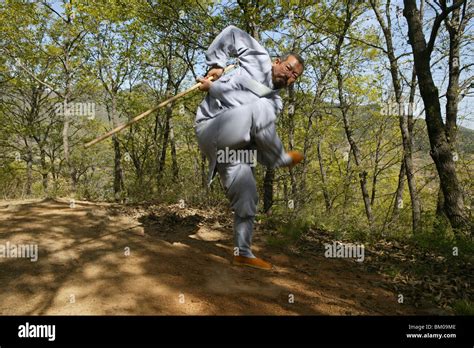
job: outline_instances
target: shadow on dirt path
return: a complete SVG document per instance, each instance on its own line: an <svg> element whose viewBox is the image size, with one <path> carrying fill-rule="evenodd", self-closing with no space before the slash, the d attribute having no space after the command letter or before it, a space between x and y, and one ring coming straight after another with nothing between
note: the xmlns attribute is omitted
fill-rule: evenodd
<svg viewBox="0 0 474 348"><path fill-rule="evenodd" d="M313 255L290 255L269 248L258 233L254 239L254 248L257 255L269 260L277 266L273 271L264 271L234 266L230 263L232 252L232 228L228 217L210 216L207 211L188 208L180 209L175 206L127 207L111 204L97 204L77 201L73 207L67 200L24 201L0 202L0 245L37 244L39 252L38 262L23 258L0 258L0 315L70 314L75 315L112 315L119 314L152 315L369 315L424 314L418 309L398 304L396 294L376 285L381 281L377 275L367 273L354 262L326 258Z"/></svg>

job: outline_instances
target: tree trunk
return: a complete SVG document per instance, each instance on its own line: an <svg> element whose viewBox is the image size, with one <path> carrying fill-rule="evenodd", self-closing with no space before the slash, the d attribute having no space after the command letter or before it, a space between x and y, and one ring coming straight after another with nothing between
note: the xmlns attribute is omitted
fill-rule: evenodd
<svg viewBox="0 0 474 348"><path fill-rule="evenodd" d="M121 199L121 195L123 187L123 175L121 165L121 156L120 145L116 135L113 135L112 138L114 149L114 195L115 201L120 201Z"/></svg>
<svg viewBox="0 0 474 348"><path fill-rule="evenodd" d="M441 185L439 185L437 194L437 198L436 215L439 217L446 217L444 210L444 203L445 205L444 196L442 190Z"/></svg>
<svg viewBox="0 0 474 348"><path fill-rule="evenodd" d="M416 86L416 79L412 78L410 97L409 113L407 116L404 112L405 108L403 104L401 82L398 61L396 57L392 39L392 29L390 17L390 1L386 2L385 16L387 23L383 18L375 1L370 1L377 19L382 29L386 43L387 48L386 52L390 65L390 71L398 109L399 125L402 137L403 155L403 163L400 172L404 171L406 173L412 206L412 226L413 232L417 232L420 226L421 213L420 202L417 191L416 186L412 156L412 136L408 119L413 120L413 108L414 94ZM397 190L396 200L393 212L392 219L398 215L398 199L400 199L403 192L403 186L400 186L403 182L399 176L399 184Z"/></svg>
<svg viewBox="0 0 474 348"><path fill-rule="evenodd" d="M68 170L68 176L70 173L70 158L69 153L70 155L69 144L69 124L70 120L69 109L68 102L69 104L68 93L66 93L66 94L63 101L63 117L64 119L63 124L62 137L64 156L64 160L66 167L67 172Z"/></svg>
<svg viewBox="0 0 474 348"><path fill-rule="evenodd" d="M446 134L448 143L450 143L452 149L456 149L457 131L457 118L459 98L460 54L460 43L461 35L464 30L466 21L460 22L460 9L458 8L453 10L451 19L446 19L445 22L450 39L449 56L448 62L449 70L449 80L446 95ZM441 184L438 191L437 211L436 209L437 216L445 216L444 211L444 198Z"/></svg>
<svg viewBox="0 0 474 348"><path fill-rule="evenodd" d="M206 169L206 157L202 152L201 155L201 180L202 186L207 192L208 186L208 172Z"/></svg>
<svg viewBox="0 0 474 348"><path fill-rule="evenodd" d="M457 131L457 120L459 97L460 57L461 35L464 29L465 24L467 21L460 22L460 7L452 11L452 16L450 20L445 20L446 25L449 35L450 40L449 55L449 81L446 96L446 133L448 142L451 143L453 148L455 148Z"/></svg>
<svg viewBox="0 0 474 348"><path fill-rule="evenodd" d="M337 81L338 97L340 105L339 106L342 115L344 128L347 139L350 145L352 154L359 173L359 180L366 214L370 227L373 223L373 216L367 186L367 172L363 169L361 169L361 154L353 136L353 132L348 113L349 109L349 105L347 103L344 95L343 76L341 72L341 49L347 32L352 20L352 11L350 7L350 3L346 3L346 11L344 21L344 25L341 32L338 36L338 41L335 48L335 54L336 60L334 70Z"/></svg>
<svg viewBox="0 0 474 348"><path fill-rule="evenodd" d="M157 180L160 185L161 181L165 167L166 161L166 156L169 138L170 132L170 122L172 111L171 105L169 103L166 108L166 118L163 132L162 143L161 154L158 167Z"/></svg>
<svg viewBox="0 0 474 348"><path fill-rule="evenodd" d="M337 79L339 100L340 104L340 109L342 114L345 133L353 154L355 163L358 169L359 180L361 189L362 197L364 203L365 211L369 224L372 225L373 221L373 217L367 185L367 171L361 168L361 154L353 136L353 132L352 127L350 123L348 112L349 108L345 100L343 89L343 77L338 66L335 70ZM342 46L342 39L341 44Z"/></svg>
<svg viewBox="0 0 474 348"><path fill-rule="evenodd" d="M295 126L294 122L295 112L295 96L294 87L292 84L288 89L289 98L288 103L288 124L289 146L289 150L294 150L294 132ZM297 189L297 181L295 175L295 171L292 167L289 170L291 189L291 193L293 202L295 209L299 204Z"/></svg>
<svg viewBox="0 0 474 348"><path fill-rule="evenodd" d="M398 218L401 207L400 201L401 203L402 201L404 188L406 167L405 166L405 162L402 157L398 179L398 183L397 188L395 195L395 201L392 213L392 216L391 221L395 221Z"/></svg>
<svg viewBox="0 0 474 348"><path fill-rule="evenodd" d="M172 168L173 178L176 182L178 180L179 172L177 157L175 141L174 135L174 131L171 117L169 123L169 134L171 150L172 164Z"/></svg>
<svg viewBox="0 0 474 348"><path fill-rule="evenodd" d="M414 102L416 87L416 72L413 70L410 89L409 104L406 121L403 112L400 121L400 126L402 133L402 139L404 150L404 157L405 169L410 196L412 207L412 227L414 233L419 232L421 225L421 202L418 193L415 177L415 170L413 162L413 146L414 108Z"/></svg>
<svg viewBox="0 0 474 348"><path fill-rule="evenodd" d="M47 193L48 191L48 169L46 163L46 153L44 149L42 147L40 150L41 176L42 174L42 184L44 192Z"/></svg>
<svg viewBox="0 0 474 348"><path fill-rule="evenodd" d="M112 136L113 147L114 145L114 197L116 201L120 201L122 197L122 191L124 187L124 183L123 172L121 164L121 157L120 144L118 140L117 133ZM111 119L113 128L118 127L117 110L116 91L114 90L111 96Z"/></svg>
<svg viewBox="0 0 474 348"><path fill-rule="evenodd" d="M367 171L361 168L362 164L360 159L361 155L359 148L353 137L353 131L349 119L348 111L344 101L342 76L340 73L337 73L338 77L339 92L339 96L341 103L341 108L343 119L344 127L347 139L351 147L353 156L354 156L354 161L358 169L359 182L361 189L362 197L364 204L366 216L370 225L372 225L374 220L372 211L370 201L367 185Z"/></svg>
<svg viewBox="0 0 474 348"><path fill-rule="evenodd" d="M380 127L380 132L377 136L377 141L375 154L374 165L374 169L372 181L372 189L370 202L371 206L373 206L375 202L376 197L377 181L379 173L379 165L381 154L380 155L381 149L381 144L383 133L383 127Z"/></svg>
<svg viewBox="0 0 474 348"><path fill-rule="evenodd" d="M30 148L28 148L28 151L26 159L27 167L27 174L26 191L26 195L29 196L31 195L32 191L33 175L32 171L33 163L33 157L32 152Z"/></svg>
<svg viewBox="0 0 474 348"><path fill-rule="evenodd" d="M308 158L308 154L310 147L310 140L312 125L312 114L310 113L308 117L308 121L307 121L304 140L303 149L303 155L306 160L301 163L302 167L301 172L302 172L301 177L300 192L306 192L306 184L308 172L308 166L309 162Z"/></svg>
<svg viewBox="0 0 474 348"><path fill-rule="evenodd" d="M349 149L348 157L347 158L346 171L344 181L344 189L343 212L343 216L346 217L347 215L347 210L349 198L349 194L350 186L352 178L352 170L351 165L352 167L351 155L352 149Z"/></svg>
<svg viewBox="0 0 474 348"><path fill-rule="evenodd" d="M319 133L317 140L317 153L322 183L322 188L326 211L329 212L331 209L331 201L329 193L327 187L327 177L326 170L324 166L321 147L322 136Z"/></svg>
<svg viewBox="0 0 474 348"><path fill-rule="evenodd" d="M413 52L415 64L415 68L418 80L420 92L425 108L425 119L428 131L431 150L430 154L435 164L440 179L440 183L444 197L444 210L450 222L451 226L455 229L467 229L468 225L466 213L464 207L462 188L458 180L451 147L448 141L448 138L442 117L438 90L433 81L430 64L431 51L425 40L422 24L416 7L416 3L410 0L404 0L405 7L403 12L408 22L408 33Z"/></svg>
<svg viewBox="0 0 474 348"><path fill-rule="evenodd" d="M264 192L264 213L269 214L271 214L271 210L273 203L273 189L274 173L274 169L268 168L267 167L266 171L263 184Z"/></svg>

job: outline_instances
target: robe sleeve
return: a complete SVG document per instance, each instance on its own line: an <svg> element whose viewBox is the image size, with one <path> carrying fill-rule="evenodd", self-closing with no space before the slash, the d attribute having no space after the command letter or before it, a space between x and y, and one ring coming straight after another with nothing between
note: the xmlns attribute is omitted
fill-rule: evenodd
<svg viewBox="0 0 474 348"><path fill-rule="evenodd" d="M265 48L256 40L246 32L232 25L230 25L223 30L213 41L206 52L206 64L210 66L217 66L225 69L228 60L233 57L239 59L239 65L246 73L251 78L262 83L271 69L271 59ZM211 84L209 91L209 95L218 100L224 100L227 93L241 89L237 84L237 82L229 76L224 75L217 81Z"/></svg>
<svg viewBox="0 0 474 348"><path fill-rule="evenodd" d="M226 67L227 60L232 57L238 57L242 66L244 66L250 56L268 55L267 51L250 35L246 32L232 25L225 28L214 40L209 47L206 53L206 64L209 66L218 66L222 68Z"/></svg>

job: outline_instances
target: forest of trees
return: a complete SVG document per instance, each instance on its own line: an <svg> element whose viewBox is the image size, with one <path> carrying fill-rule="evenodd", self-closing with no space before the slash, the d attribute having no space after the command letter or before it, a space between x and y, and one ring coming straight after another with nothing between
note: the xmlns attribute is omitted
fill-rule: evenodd
<svg viewBox="0 0 474 348"><path fill-rule="evenodd" d="M305 73L297 83L282 93L285 108L278 121L279 134L288 150L299 150L306 156L303 164L292 169L267 170L259 165L256 170L262 218L287 219L363 239L378 235L406 238L421 235L432 235L441 238L472 237L474 131L460 126L474 114L467 106L474 93L473 2L465 0L346 1L180 0L112 0L6 1L0 2L0 198L67 197L71 199L129 203L155 201L204 206L228 205L218 180L206 188L207 165L197 146L193 127L195 111L205 94L195 92L162 109L122 132L88 149L82 145L195 83L195 78L205 74L204 53L217 34L230 23L246 31L262 43L273 57L292 51L300 52L306 61Z"/></svg>

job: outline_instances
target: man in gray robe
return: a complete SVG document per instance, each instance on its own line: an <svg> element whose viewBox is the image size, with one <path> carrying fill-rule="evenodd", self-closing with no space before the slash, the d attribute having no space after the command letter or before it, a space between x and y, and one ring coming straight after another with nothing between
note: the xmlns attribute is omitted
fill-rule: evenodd
<svg viewBox="0 0 474 348"><path fill-rule="evenodd" d="M258 162L270 168L295 165L303 159L302 155L295 151L285 152L283 145L276 132L277 115L282 111L282 100L278 94L280 89L291 85L303 73L304 61L297 53L291 53L272 61L267 51L249 34L234 26L227 26L214 40L206 52L206 63L210 68L205 78L198 79L202 84L199 90L209 92L198 108L195 123L195 130L200 148L209 161L209 186L217 172L234 212L234 256L233 263L263 269L272 269L271 264L254 256L251 250L251 244L258 199L256 184L253 172L253 162L232 156L231 160L221 155L225 149L225 154L247 151L251 154L256 154ZM232 73L221 76L230 57L237 57L240 66ZM211 75L215 81L208 80Z"/></svg>

